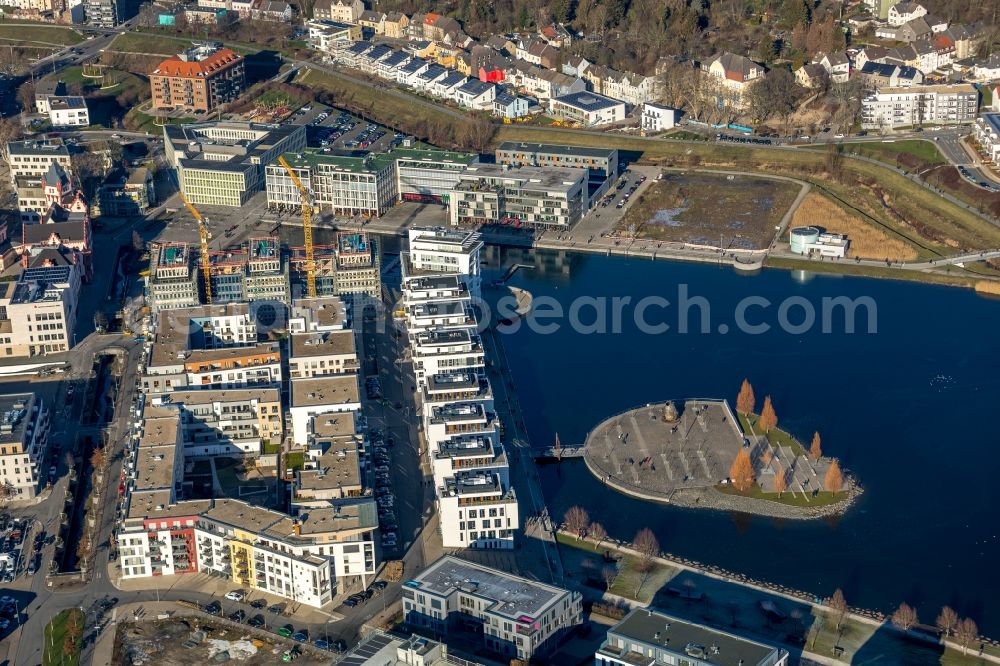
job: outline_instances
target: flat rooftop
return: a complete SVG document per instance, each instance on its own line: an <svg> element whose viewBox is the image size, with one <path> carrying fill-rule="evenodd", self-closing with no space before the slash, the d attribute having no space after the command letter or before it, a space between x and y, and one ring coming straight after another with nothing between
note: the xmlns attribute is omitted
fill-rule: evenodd
<svg viewBox="0 0 1000 666"><path fill-rule="evenodd" d="M297 133L306 131L302 125L278 125L224 121L164 126L165 140L170 143L182 167L196 170L244 172L255 166L262 156Z"/></svg>
<svg viewBox="0 0 1000 666"><path fill-rule="evenodd" d="M183 362L191 364L208 363L245 358L250 356L263 355L274 355L274 362L280 361L278 343L258 343L253 345L218 348L214 349L198 349L186 351Z"/></svg>
<svg viewBox="0 0 1000 666"><path fill-rule="evenodd" d="M455 371L443 373L435 374L427 378L427 388L428 392L440 392L469 391L478 390L480 386L483 382L475 372L467 371Z"/></svg>
<svg viewBox="0 0 1000 666"><path fill-rule="evenodd" d="M766 659L781 653L777 648L703 625L686 621L653 609L636 609L608 631L608 638L598 651L644 666L650 663L652 658L611 645L611 641L614 636L626 639L626 643L639 643L648 648L660 648L683 658L688 655L719 666L748 666L760 664ZM635 656L634 661L628 658L630 654Z"/></svg>
<svg viewBox="0 0 1000 666"><path fill-rule="evenodd" d="M316 416L313 420L313 435L316 440L334 440L346 438L355 438L359 434L357 424L355 412L335 412Z"/></svg>
<svg viewBox="0 0 1000 666"><path fill-rule="evenodd" d="M308 456L307 460L315 462L317 469L303 469L298 471L296 492L312 493L340 489L346 494L349 489L360 489L362 483L359 462L359 454L356 446L348 446L341 442L330 443L322 455L316 457Z"/></svg>
<svg viewBox="0 0 1000 666"><path fill-rule="evenodd" d="M293 168L308 169L318 169L320 174L329 171L333 171L357 174L376 174L392 166L392 161L379 154L370 154L371 156L359 157L336 155L324 153L319 149L309 148L297 153L285 153L284 158ZM271 168L281 174L286 173L281 166L271 164Z"/></svg>
<svg viewBox="0 0 1000 666"><path fill-rule="evenodd" d="M435 457L441 459L448 459L470 457L481 457L494 454L493 442L491 438L474 435L464 435L450 438L438 444Z"/></svg>
<svg viewBox="0 0 1000 666"><path fill-rule="evenodd" d="M26 393L24 394L8 394L0 396L0 444L23 443L26 427L31 420L31 409L35 403L33 394Z"/></svg>
<svg viewBox="0 0 1000 666"><path fill-rule="evenodd" d="M487 610L515 620L526 618L533 620L541 615L550 605L568 593L564 590L535 581L466 561L454 556L446 555L430 565L417 577L405 583L404 587L419 590L445 598L459 590L494 602Z"/></svg>
<svg viewBox="0 0 1000 666"><path fill-rule="evenodd" d="M292 304L293 316L309 316L315 324L322 328L326 328L345 325L347 318L347 313L343 302L338 296L326 296L322 297L304 298L295 299Z"/></svg>
<svg viewBox="0 0 1000 666"><path fill-rule="evenodd" d="M171 490L151 490L147 491L137 490L129 493L129 502L126 526L128 522L149 519L165 519L190 516L197 516L210 507L214 500L198 500L177 502L171 503Z"/></svg>
<svg viewBox="0 0 1000 666"><path fill-rule="evenodd" d="M587 91L581 91L553 98L552 102L566 105L587 112L592 112L615 107L615 106L624 105L623 101L618 100L595 93Z"/></svg>
<svg viewBox="0 0 1000 666"><path fill-rule="evenodd" d="M211 508L203 512L207 518L256 534L268 530L284 536L292 536L292 520L288 515L238 500L230 499L215 499Z"/></svg>
<svg viewBox="0 0 1000 666"><path fill-rule="evenodd" d="M291 388L291 408L356 403L360 401L359 393L358 378L356 374L328 376L316 378L298 378L290 380Z"/></svg>
<svg viewBox="0 0 1000 666"><path fill-rule="evenodd" d="M300 534L305 537L317 537L327 533L349 530L368 530L377 528L378 524L377 512L375 502L370 498L356 503L346 504L330 508L314 508L302 511L298 515L300 522Z"/></svg>
<svg viewBox="0 0 1000 666"><path fill-rule="evenodd" d="M332 355L354 355L356 351L354 333L351 329L298 333L290 335L290 358L294 359L301 358Z"/></svg>
<svg viewBox="0 0 1000 666"><path fill-rule="evenodd" d="M579 156L617 160L617 149L607 149L568 145L513 142L503 142L496 150L496 158L501 159L501 153L520 153L563 156Z"/></svg>
<svg viewBox="0 0 1000 666"><path fill-rule="evenodd" d="M567 167L539 167L527 166L507 167L497 164L477 164L467 168L462 174L457 188L465 190L478 190L477 179L501 180L505 182L513 181L523 189L543 189L549 192L568 192L587 176L582 169Z"/></svg>
<svg viewBox="0 0 1000 666"><path fill-rule="evenodd" d="M216 389L194 390L176 390L163 395L161 399L163 404L178 404L191 405L217 403L232 403L257 401L265 403L275 403L280 402L279 388L268 387L248 389Z"/></svg>
<svg viewBox="0 0 1000 666"><path fill-rule="evenodd" d="M469 329L465 328L437 330L436 329L422 332L417 335L417 340L418 346L434 346L453 345L478 341L478 337L473 335Z"/></svg>
<svg viewBox="0 0 1000 666"><path fill-rule="evenodd" d="M164 489L169 490L179 479L175 479L174 466L177 453L174 446L147 446L139 447L136 460L136 467L135 490L157 490Z"/></svg>
<svg viewBox="0 0 1000 666"><path fill-rule="evenodd" d="M144 410L143 432L139 442L140 449L148 447L153 448L175 446L179 440L178 435L180 424L180 414L177 409L159 408L148 406Z"/></svg>
<svg viewBox="0 0 1000 666"><path fill-rule="evenodd" d="M406 286L409 291L438 291L455 290L465 292L466 290L463 284L456 273L436 276L430 275L419 277L408 282Z"/></svg>

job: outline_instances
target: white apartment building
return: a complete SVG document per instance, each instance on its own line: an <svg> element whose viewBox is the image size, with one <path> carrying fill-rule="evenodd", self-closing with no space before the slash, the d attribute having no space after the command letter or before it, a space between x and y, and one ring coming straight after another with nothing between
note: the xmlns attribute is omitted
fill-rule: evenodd
<svg viewBox="0 0 1000 666"><path fill-rule="evenodd" d="M361 39L361 28L356 25L323 20L312 20L307 22L308 40L312 48L327 53L331 53L349 44Z"/></svg>
<svg viewBox="0 0 1000 666"><path fill-rule="evenodd" d="M462 471L444 481L438 492L442 541L445 547L457 547L510 550L514 548L514 535L519 526L519 516L516 496L513 488L503 482L498 474L476 468L470 471Z"/></svg>
<svg viewBox="0 0 1000 666"><path fill-rule="evenodd" d="M586 127L600 126L624 121L626 109L625 102L591 92L577 92L553 98L549 100L549 111L552 116L575 122Z"/></svg>
<svg viewBox="0 0 1000 666"><path fill-rule="evenodd" d="M526 663L543 656L554 649L560 637L582 623L582 595L487 567L447 555L428 566L417 577L403 584L403 603L404 621L411 626L442 636L458 632L467 632L482 639L485 650L506 660L517 658Z"/></svg>
<svg viewBox="0 0 1000 666"><path fill-rule="evenodd" d="M42 399L31 393L19 394L8 394L0 396L0 492L4 497L12 499L26 499L34 497L40 489L46 475L40 468L46 452L49 429L49 414Z"/></svg>
<svg viewBox="0 0 1000 666"><path fill-rule="evenodd" d="M866 129L892 129L900 127L919 126L923 124L955 124L975 121L977 113L979 93L972 84L951 84L894 88L882 88L862 101L862 127Z"/></svg>
<svg viewBox="0 0 1000 666"><path fill-rule="evenodd" d="M49 96L48 101L48 111L49 119L53 127L86 127L90 125L89 111L85 99L80 96Z"/></svg>
<svg viewBox="0 0 1000 666"><path fill-rule="evenodd" d="M25 269L16 281L0 284L0 347L8 357L28 357L45 354L65 352L74 346L77 309L81 285L81 266L75 262L53 266L35 266Z"/></svg>
<svg viewBox="0 0 1000 666"><path fill-rule="evenodd" d="M347 329L334 331L323 331L291 334L289 338L289 377L292 379L356 373L359 367L353 330Z"/></svg>
<svg viewBox="0 0 1000 666"><path fill-rule="evenodd" d="M525 224L549 227L568 227L578 222L589 206L588 191L589 173L583 169L563 168L513 167L491 164L475 164L462 173L459 183L451 194L449 204L451 225L470 224Z"/></svg>
<svg viewBox="0 0 1000 666"><path fill-rule="evenodd" d="M413 336L411 343L412 361L418 387L424 387L430 377L457 371L473 370L480 374L478 370L484 366L484 352L480 338L471 328L459 328L450 330L432 330L419 332Z"/></svg>
<svg viewBox="0 0 1000 666"><path fill-rule="evenodd" d="M31 140L11 142L8 144L10 177L13 185L17 178L26 176L41 177L47 172L52 163L57 163L68 172L72 172L71 158L68 148L62 144L54 144Z"/></svg>
<svg viewBox="0 0 1000 666"><path fill-rule="evenodd" d="M997 163L1000 158L1000 114L996 113L985 113L977 119L974 128L974 135L976 140L982 148L990 157L993 162Z"/></svg>
<svg viewBox="0 0 1000 666"><path fill-rule="evenodd" d="M409 251L401 255L401 259L404 287L410 279L434 274L447 273L460 275L473 297L479 297L481 281L481 254L483 243L479 232L439 228L415 228L408 231Z"/></svg>
<svg viewBox="0 0 1000 666"><path fill-rule="evenodd" d="M281 359L277 341L241 347L177 350L168 345L154 344L146 373L141 379L144 390L149 393L161 393L184 388L192 390L213 390L277 386L281 380Z"/></svg>
<svg viewBox="0 0 1000 666"><path fill-rule="evenodd" d="M388 157L395 159L396 187L400 201L415 201L425 203L446 203L450 193L459 182L461 174L468 165L476 161L476 156L470 153L418 149L396 148L388 153Z"/></svg>
<svg viewBox="0 0 1000 666"><path fill-rule="evenodd" d="M305 446L314 430L313 419L319 415L344 412L358 412L361 408L359 387L357 374L338 375L290 379L290 396L289 409L291 417L293 444L299 446Z"/></svg>
<svg viewBox="0 0 1000 666"><path fill-rule="evenodd" d="M658 132L668 130L675 127L679 114L677 109L662 105L648 102L642 105L641 122L640 126L644 131L651 132Z"/></svg>

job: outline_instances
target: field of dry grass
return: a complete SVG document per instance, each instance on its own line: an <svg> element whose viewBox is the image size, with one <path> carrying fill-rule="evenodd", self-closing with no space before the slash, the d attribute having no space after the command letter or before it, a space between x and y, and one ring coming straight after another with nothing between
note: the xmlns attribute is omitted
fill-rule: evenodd
<svg viewBox="0 0 1000 666"><path fill-rule="evenodd" d="M671 174L655 183L630 206L614 231L619 234L654 240L717 246L744 249L760 249L768 246L773 238L775 227L788 210L799 190L794 183L761 177L727 176L712 174Z"/></svg>
<svg viewBox="0 0 1000 666"><path fill-rule="evenodd" d="M1000 282L985 280L979 280L974 284L975 291L979 293L991 295L1000 296Z"/></svg>
<svg viewBox="0 0 1000 666"><path fill-rule="evenodd" d="M869 259L900 261L911 261L917 259L918 255L916 248L904 239L857 216L851 214L829 199L815 193L810 193L802 202L793 215L791 226L818 226L829 232L849 235L850 245L848 256Z"/></svg>

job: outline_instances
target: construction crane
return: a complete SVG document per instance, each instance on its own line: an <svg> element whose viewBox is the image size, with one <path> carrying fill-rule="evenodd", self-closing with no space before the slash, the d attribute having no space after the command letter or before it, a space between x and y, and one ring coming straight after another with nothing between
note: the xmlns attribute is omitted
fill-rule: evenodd
<svg viewBox="0 0 1000 666"><path fill-rule="evenodd" d="M206 304L212 304L212 298L210 268L208 240L208 232L206 222L199 212L181 191L181 199L198 223L198 227L200 243L201 265L202 269Z"/></svg>
<svg viewBox="0 0 1000 666"><path fill-rule="evenodd" d="M309 297L317 296L315 270L314 251L311 222L312 210L312 201L310 193L284 157L279 155L278 161L289 175L300 194L301 204L301 211L306 258L305 265L307 277L307 292Z"/></svg>

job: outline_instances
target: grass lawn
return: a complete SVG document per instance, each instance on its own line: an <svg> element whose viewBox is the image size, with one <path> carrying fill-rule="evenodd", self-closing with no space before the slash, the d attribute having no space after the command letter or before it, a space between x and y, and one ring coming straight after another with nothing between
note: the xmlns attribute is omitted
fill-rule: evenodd
<svg viewBox="0 0 1000 666"><path fill-rule="evenodd" d="M739 492L732 485L716 486L716 490L729 495L736 495L761 500L765 500L786 505L800 507L812 507L823 506L836 503L846 498L846 492L831 493L826 491L821 491L815 495L804 496L800 493L785 492L780 498L774 493L764 493L758 483L754 484L748 492Z"/></svg>
<svg viewBox="0 0 1000 666"><path fill-rule="evenodd" d="M82 636L85 620L83 612L76 607L59 612L49 623L45 628L43 662L43 666L77 666L80 662L80 640ZM66 645L67 630L74 621L78 629L74 645ZM67 646L73 649L66 651Z"/></svg>
<svg viewBox="0 0 1000 666"><path fill-rule="evenodd" d="M0 25L0 40L5 44L30 44L68 46L78 44L85 40L81 34L67 27L42 25L35 23L22 23L3 21Z"/></svg>
<svg viewBox="0 0 1000 666"><path fill-rule="evenodd" d="M289 470L301 470L304 466L304 452L290 452L285 455L285 467Z"/></svg>
<svg viewBox="0 0 1000 666"><path fill-rule="evenodd" d="M117 36L108 47L108 51L136 53L161 54L165 56L173 55L188 47L193 43L190 39L182 37L174 37L163 35L153 35L144 33L128 32Z"/></svg>
<svg viewBox="0 0 1000 666"><path fill-rule="evenodd" d="M644 574L640 571L637 559L623 554L618 562L619 571L608 593L643 602L651 602L654 596L677 572L674 568L657 562L648 574ZM607 549L597 547L592 541L579 540L569 535L557 533L557 541L562 549L562 560L569 573L582 581L588 577L601 579L604 563L600 556ZM617 554L613 549L612 553Z"/></svg>
<svg viewBox="0 0 1000 666"><path fill-rule="evenodd" d="M909 168L938 165L948 163L933 142L919 139L896 141L891 143L873 142L841 144L845 151Z"/></svg>
<svg viewBox="0 0 1000 666"><path fill-rule="evenodd" d="M155 134L162 134L162 126L157 124L157 118L141 111L139 111L139 107L135 107L126 114L125 121L125 127L133 131L143 131ZM195 122L197 119L190 117L183 117L181 118L166 118L166 124L181 124Z"/></svg>
<svg viewBox="0 0 1000 666"><path fill-rule="evenodd" d="M263 455L271 455L279 453L281 449L280 443L267 441L263 443Z"/></svg>
<svg viewBox="0 0 1000 666"><path fill-rule="evenodd" d="M705 135L685 130L669 130L663 137L676 140L695 141L706 141L709 139Z"/></svg>
<svg viewBox="0 0 1000 666"><path fill-rule="evenodd" d="M791 448L795 455L806 455L806 448L796 439L788 433L778 428L773 428L767 435L768 440L772 446L783 446ZM751 414L748 418L740 413L738 416L741 426L748 435L754 427L753 432L761 435L760 429L755 429L759 416L755 414Z"/></svg>

